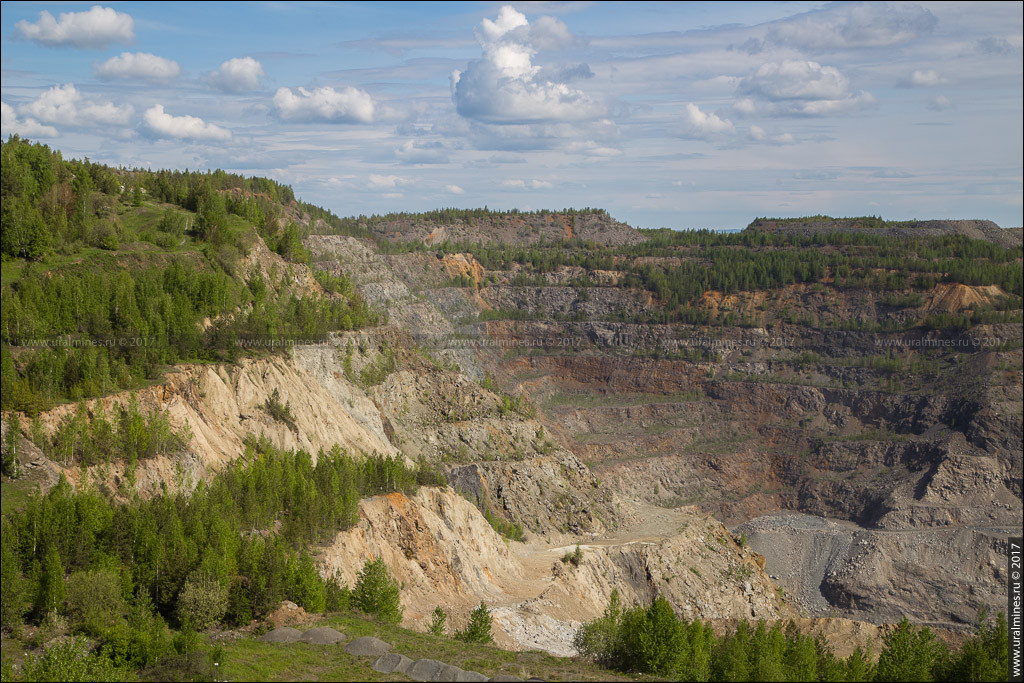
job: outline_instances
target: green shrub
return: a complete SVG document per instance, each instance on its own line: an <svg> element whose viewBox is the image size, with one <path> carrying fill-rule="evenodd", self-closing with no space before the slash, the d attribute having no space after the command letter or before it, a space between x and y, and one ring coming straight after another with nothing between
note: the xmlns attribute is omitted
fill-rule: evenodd
<svg viewBox="0 0 1024 683"><path fill-rule="evenodd" d="M682 667L686 643L685 626L679 622L671 606L665 598L658 596L649 607L635 606L623 613L615 655L624 670L664 675L676 672Z"/></svg>
<svg viewBox="0 0 1024 683"><path fill-rule="evenodd" d="M29 582L24 579L20 567L20 560L16 548L15 533L5 516L0 523L2 530L0 534L0 601L0 626L6 629L12 629L22 624L23 617L30 607Z"/></svg>
<svg viewBox="0 0 1024 683"><path fill-rule="evenodd" d="M481 602L479 606L473 610L466 628L456 634L456 638L464 642L485 644L493 642L491 633L492 621L491 611L487 607L485 603Z"/></svg>
<svg viewBox="0 0 1024 683"><path fill-rule="evenodd" d="M53 645L39 655L27 654L23 669L22 681L121 681L128 680L128 672L115 666L110 659L91 653L86 639L79 637L73 637L67 640Z"/></svg>
<svg viewBox="0 0 1024 683"><path fill-rule="evenodd" d="M19 439L21 431L19 415L12 410L7 419L7 432L4 442L4 450L0 468L5 475L13 479L20 477L19 462Z"/></svg>
<svg viewBox="0 0 1024 683"><path fill-rule="evenodd" d="M581 657L593 660L605 666L613 666L612 656L618 636L622 613L621 599L618 590L614 589L611 594L609 603L602 616L581 626L576 632L573 639L573 645Z"/></svg>
<svg viewBox="0 0 1024 683"><path fill-rule="evenodd" d="M517 541L523 541L524 537L523 527L514 521L510 521L492 512L488 505L485 502L482 506L484 516L492 528L500 535L506 538Z"/></svg>
<svg viewBox="0 0 1024 683"><path fill-rule="evenodd" d="M420 461L416 470L416 481L419 486L430 486L443 487L447 486L447 479L444 473L438 468L424 461Z"/></svg>
<svg viewBox="0 0 1024 683"><path fill-rule="evenodd" d="M351 591L341 576L339 572L336 572L333 578L325 581L325 611L330 612L348 611L351 607Z"/></svg>
<svg viewBox="0 0 1024 683"><path fill-rule="evenodd" d="M884 646L878 661L874 681L925 681L932 680L932 668L940 659L944 649L931 630L927 627L919 628L914 626L904 617L893 631L884 636Z"/></svg>
<svg viewBox="0 0 1024 683"><path fill-rule="evenodd" d="M394 352L388 345L382 345L380 349L380 354L374 361L366 366L360 374L360 382L365 387L373 386L381 383L389 375L397 369L397 360Z"/></svg>
<svg viewBox="0 0 1024 683"><path fill-rule="evenodd" d="M355 606L366 614L374 616L387 623L397 623L401 620L403 610L400 603L400 586L390 573L382 558L376 558L365 562L358 576L352 595L352 601Z"/></svg>
<svg viewBox="0 0 1024 683"><path fill-rule="evenodd" d="M75 571L66 581L66 603L68 615L76 626L89 635L95 636L112 627L119 622L127 609L122 594L119 575L115 571L108 569Z"/></svg>
<svg viewBox="0 0 1024 683"><path fill-rule="evenodd" d="M289 597L309 613L321 613L325 610L327 589L325 583L317 571L311 555L306 552L302 552L297 559L293 556L289 564L289 573L290 584Z"/></svg>
<svg viewBox="0 0 1024 683"><path fill-rule="evenodd" d="M575 567L578 567L582 561L583 554L579 544L577 544L574 551L568 552L563 556L561 561L564 563L571 564Z"/></svg>
<svg viewBox="0 0 1024 683"><path fill-rule="evenodd" d="M297 432L297 428L294 416L290 408L290 402L281 403L279 390L275 387L270 395L263 404L263 409L274 419L285 424L292 432Z"/></svg>
<svg viewBox="0 0 1024 683"><path fill-rule="evenodd" d="M125 624L121 624L102 632L102 643L99 649L99 654L111 660L115 666L135 669L150 665L169 650L167 642L162 640L154 634L146 631L131 627Z"/></svg>
<svg viewBox="0 0 1024 683"><path fill-rule="evenodd" d="M62 608L65 598L64 572L59 553L55 545L50 545L47 550L37 584L34 606L37 617L42 619Z"/></svg>
<svg viewBox="0 0 1024 683"><path fill-rule="evenodd" d="M139 672L139 679L145 681L175 682L196 681L213 681L217 672L215 668L213 658L205 652L200 650L193 650L182 654L175 654L164 657L156 664Z"/></svg>
<svg viewBox="0 0 1024 683"><path fill-rule="evenodd" d="M228 608L228 590L216 578L204 572L195 571L186 581L179 595L177 604L179 621L186 627L198 631L204 630L217 623L222 619Z"/></svg>

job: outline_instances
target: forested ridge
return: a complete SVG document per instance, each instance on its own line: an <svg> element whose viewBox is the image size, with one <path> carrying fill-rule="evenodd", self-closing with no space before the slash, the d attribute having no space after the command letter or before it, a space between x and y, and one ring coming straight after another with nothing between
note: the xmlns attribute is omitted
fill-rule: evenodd
<svg viewBox="0 0 1024 683"><path fill-rule="evenodd" d="M309 261L301 241L307 229L291 218L309 206L295 202L291 188L263 178L248 178L219 171L201 173L115 169L87 161L67 161L47 147L13 137L2 145L3 299L0 326L3 377L2 406L34 413L58 402L102 395L155 380L166 365L195 360L231 360L244 351L236 342L241 338L321 338L330 331L355 329L379 322L379 314L370 309L345 277L314 272L324 292L302 291L293 287L291 269ZM289 264L267 280L258 272L244 272L243 260L260 238Z"/></svg>
<svg viewBox="0 0 1024 683"><path fill-rule="evenodd" d="M1006 295L991 304L960 315L923 316L911 324L928 328L965 328L978 323L1019 322L1024 282L1024 249L1008 247L960 235L928 236L909 238L863 233L793 234L752 231L725 233L706 230L680 231L661 229L639 231L646 239L637 244L612 247L578 239L551 241L526 246L509 244L496 245L465 241L446 241L432 246L412 240L388 247L408 251L428 251L440 254L470 253L489 271L519 269L511 285L545 286L544 275L565 267L581 267L585 273L573 281L574 286L584 288L597 285L590 273L599 270L622 273L615 286L650 291L660 306L631 322L730 325L745 324L737 315L717 316L698 305L707 293L771 292L796 284L843 291L865 290L888 296L896 309L918 299L941 283L999 287ZM530 316L525 311L486 311L489 318Z"/></svg>

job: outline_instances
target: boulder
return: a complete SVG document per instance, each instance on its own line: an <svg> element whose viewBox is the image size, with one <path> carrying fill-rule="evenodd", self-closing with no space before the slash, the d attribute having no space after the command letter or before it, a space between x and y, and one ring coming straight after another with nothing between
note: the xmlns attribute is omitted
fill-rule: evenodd
<svg viewBox="0 0 1024 683"><path fill-rule="evenodd" d="M272 643L289 643L301 641L303 634L297 629L289 627L279 627L265 634L259 638L259 642Z"/></svg>
<svg viewBox="0 0 1024 683"><path fill-rule="evenodd" d="M414 660L399 653L387 653L377 658L372 665L373 670L382 673L394 673L392 672L406 673L410 667L414 664Z"/></svg>
<svg viewBox="0 0 1024 683"><path fill-rule="evenodd" d="M317 627L302 633L301 641L312 644L335 644L344 639L344 635L335 629L328 627Z"/></svg>
<svg viewBox="0 0 1024 683"><path fill-rule="evenodd" d="M378 657L389 652L392 646L388 643L372 636L365 636L356 639L346 645L344 648L347 653L358 656L367 656Z"/></svg>

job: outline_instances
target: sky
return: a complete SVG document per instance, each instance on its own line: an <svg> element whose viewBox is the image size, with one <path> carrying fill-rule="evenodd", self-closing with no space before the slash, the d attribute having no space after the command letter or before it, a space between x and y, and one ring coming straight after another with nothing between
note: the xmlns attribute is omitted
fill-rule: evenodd
<svg viewBox="0 0 1024 683"><path fill-rule="evenodd" d="M343 216L452 207L542 209L600 207L636 227L739 228L758 216L879 215L887 219L982 218L1011 228L1024 224L1024 69L1021 3L616 2L466 2L42 3L2 2L2 131L46 143L66 156L131 167L213 169L264 176L292 185L298 196Z"/></svg>

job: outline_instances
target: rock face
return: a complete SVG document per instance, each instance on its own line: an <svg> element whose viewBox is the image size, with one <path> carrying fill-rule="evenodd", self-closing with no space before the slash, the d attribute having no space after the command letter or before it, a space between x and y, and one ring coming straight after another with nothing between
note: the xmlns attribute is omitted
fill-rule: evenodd
<svg viewBox="0 0 1024 683"><path fill-rule="evenodd" d="M235 366L183 365L165 377L164 383L134 392L142 410L162 409L174 428L187 430L191 435L185 454L148 458L139 463L136 475L137 490L145 495L161 489L163 485L192 487L200 480L210 477L242 453L244 439L250 435L265 436L280 448L302 448L314 454L338 444L354 453L398 454L397 449L386 439L379 414L365 409L371 404L360 389L338 376L328 383L317 379L316 354L339 354L339 346L299 352L300 363L286 357L242 360ZM262 406L275 390L294 416L294 427L272 418ZM77 410L75 404L67 404L42 414L42 422L49 431L54 431L64 416ZM115 406L128 404L133 394L125 392L100 399L107 415L115 414ZM94 480L106 471L114 490L124 468L117 463L89 471ZM82 471L72 465L63 472L73 484L79 480Z"/></svg>
<svg viewBox="0 0 1024 683"><path fill-rule="evenodd" d="M435 606L443 605L459 625L482 600L494 609L495 638L499 645L516 649L540 649L562 655L572 655L571 637L581 622L601 615L613 590L618 589L625 603L650 601L657 595L666 595L689 619L778 618L793 614L762 569L763 559L748 549L740 548L724 526L691 508L675 510L650 509L639 515L643 524L581 544L582 561L577 566L562 560L575 546L552 546L546 543L508 544L483 519L476 507L450 489L422 488L412 499L396 493L362 501L358 526L340 534L319 559L326 574L338 572L351 586L365 559L381 556L403 586L404 624L425 627Z"/></svg>
<svg viewBox="0 0 1024 683"><path fill-rule="evenodd" d="M733 526L758 519L756 528L740 527L768 557L768 571L786 577L788 593L807 611L883 622L907 614L934 623L971 623L979 601L1001 610L989 560L1022 516L1021 324L996 323L943 332L912 325L925 316L961 315L997 304L1006 294L998 287L945 282L922 294L889 294L868 288L797 284L766 292L705 292L694 307L707 316L733 316L744 324L659 324L623 322L657 305L641 291L623 286L623 271L563 267L539 274L517 263L501 271L480 270L472 260L421 253L359 257L347 238L324 238L324 253L359 262L376 259L359 286L370 294L386 279L393 314L427 348L478 380L489 374L504 391L528 397L538 411L520 421L489 411L490 395L458 381L417 374L393 376L373 393L404 449L443 464L452 484L499 515L537 533L613 533L636 522L629 504L635 501L669 507L690 503ZM803 233L853 231L904 237L958 234L1014 247L1020 236L986 221L921 221L874 228L832 219L815 221L756 222L749 229ZM462 226L395 224L373 228L390 239L456 239ZM530 243L533 227L496 224L483 231L482 240ZM640 256L634 263L654 268L677 265L687 258L682 256ZM478 322L476 312L511 310L533 319ZM820 519L796 523L767 524L765 516L793 511ZM510 617L506 624L528 641L531 628ZM777 546L793 549L784 568L770 550ZM471 286L449 287L456 273L472 281ZM553 223L535 233L552 237Z"/></svg>
<svg viewBox="0 0 1024 683"><path fill-rule="evenodd" d="M629 226L613 219L602 210L570 213L547 212L541 213L492 214L442 222L420 221L402 216L387 216L365 226L379 236L392 241L420 240L428 244L437 244L447 240L495 244L523 243L530 244L560 240L576 239L608 245L636 244L644 240L641 234Z"/></svg>
<svg viewBox="0 0 1024 683"><path fill-rule="evenodd" d="M913 529L889 531L867 529L801 514L781 513L753 519L735 530L746 535L750 546L766 556L766 568L783 588L812 614L834 614L836 607L856 613L878 614L881 621L894 622L906 616L913 620L945 626L968 623L975 617L960 596L968 592L981 604L995 603L1006 596L1002 562L1010 529L984 528ZM935 615L950 615L951 621L935 621Z"/></svg>
<svg viewBox="0 0 1024 683"><path fill-rule="evenodd" d="M608 316L620 316L631 317L649 308L652 304L651 297L646 293L612 287L590 287L583 289L556 286L528 287L490 286L481 291L481 298L491 308L503 310L514 310L520 313L536 314L554 317L575 317L593 319Z"/></svg>

